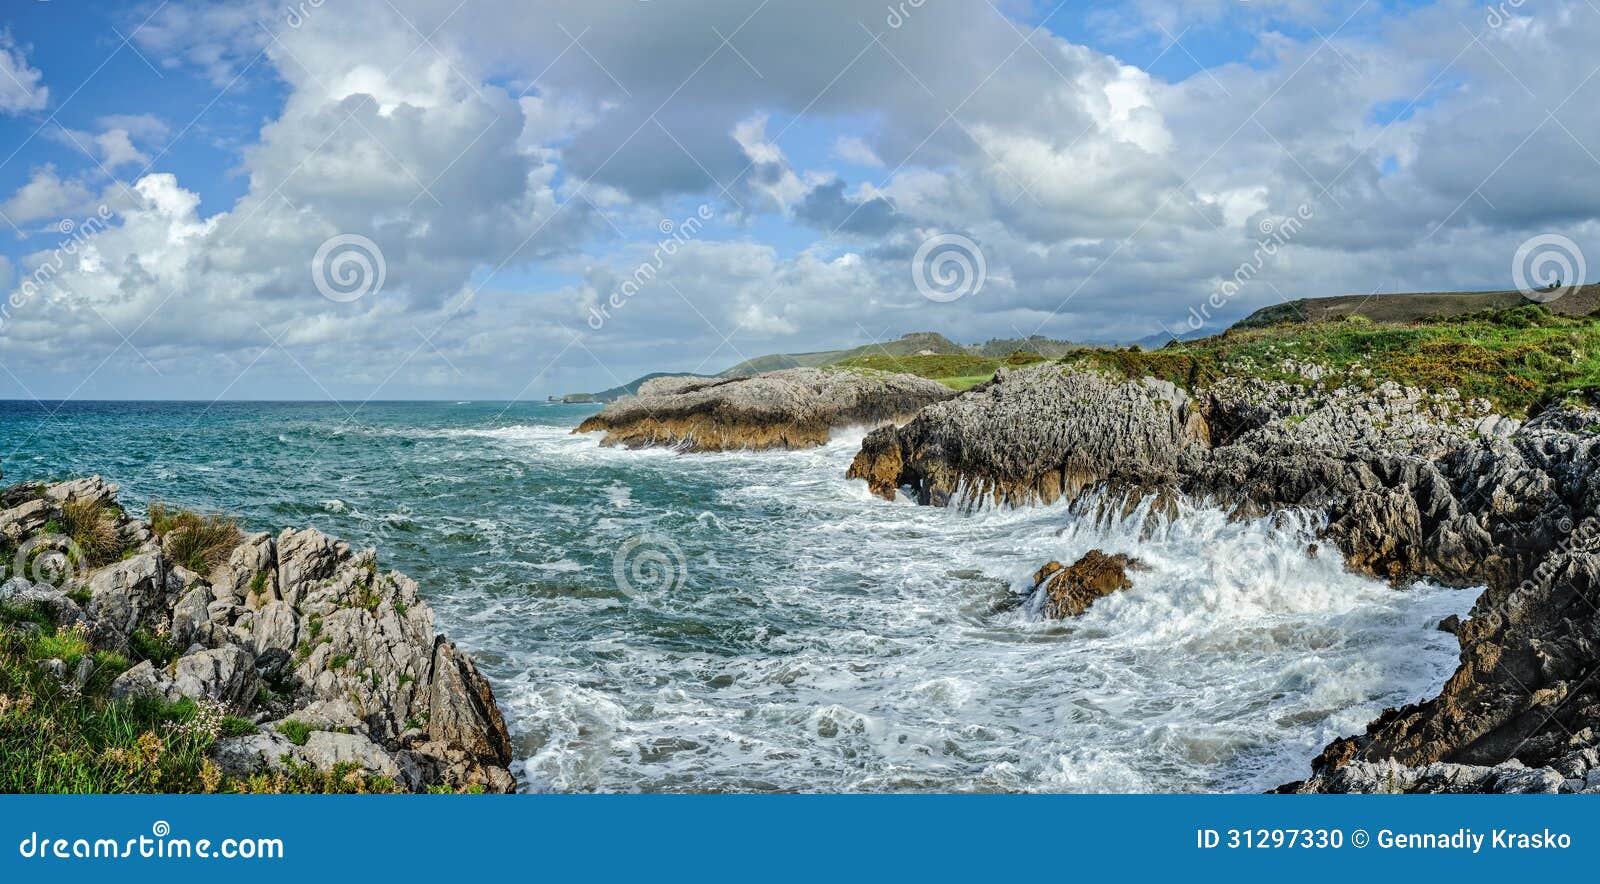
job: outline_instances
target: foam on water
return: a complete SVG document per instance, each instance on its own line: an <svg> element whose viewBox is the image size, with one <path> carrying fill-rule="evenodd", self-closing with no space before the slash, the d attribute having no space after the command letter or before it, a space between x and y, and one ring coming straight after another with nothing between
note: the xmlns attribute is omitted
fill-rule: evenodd
<svg viewBox="0 0 1600 884"><path fill-rule="evenodd" d="M1345 573L1333 550L1307 555L1318 526L1310 517L1231 523L1217 511L1195 510L1141 538L1139 514L1117 525L1096 525L1059 506L964 513L881 500L842 476L862 437L857 431L812 451L692 455L608 449L570 431L592 408L539 404L372 403L355 414L332 404L71 404L56 418L70 433L17 405L0 413L8 482L101 472L120 482L134 507L152 499L242 514L253 527L312 524L356 544L377 546L381 564L412 574L436 609L438 626L475 654L508 715L525 788L543 790L1039 791L1260 790L1307 774L1309 761L1330 738L1359 731L1380 709L1434 694L1455 664L1455 638L1433 627L1446 614L1466 612L1477 593L1422 586L1401 590ZM1133 554L1148 565L1131 590L1100 600L1078 621L1043 623L1023 598L1032 572L1051 559L1069 563L1093 548ZM617 567L629 550L656 569ZM619 572L642 585L619 588Z"/></svg>
<svg viewBox="0 0 1600 884"><path fill-rule="evenodd" d="M642 531L672 539L685 558L684 585L624 601L603 585L584 605L557 594L510 599L470 637L515 661L502 696L518 725L522 775L530 788L624 790L1257 790L1305 775L1310 758L1332 737L1357 730L1384 705L1413 700L1436 689L1454 666L1454 638L1433 628L1440 617L1468 608L1473 594L1425 586L1402 591L1346 573L1334 555L1309 556L1316 526L1309 517L1231 523L1217 510L1193 510L1141 539L1142 512L1117 525L1099 526L1058 506L962 513L880 501L842 475L861 438L854 433L813 451L679 456L600 449L589 439L516 426L490 437L535 461L585 461L626 471L599 488L613 511L590 521L593 546L612 548ZM1132 590L1100 601L1078 622L1046 623L1023 601L1032 571L1050 559L1069 562L1093 548L1133 554L1149 565ZM612 610L618 626L528 647L489 623ZM697 485L694 499L656 500L652 488Z"/></svg>

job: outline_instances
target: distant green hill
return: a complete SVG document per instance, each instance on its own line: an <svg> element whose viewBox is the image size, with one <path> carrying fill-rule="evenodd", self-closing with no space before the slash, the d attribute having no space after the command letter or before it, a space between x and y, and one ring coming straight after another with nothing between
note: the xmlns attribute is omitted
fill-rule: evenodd
<svg viewBox="0 0 1600 884"><path fill-rule="evenodd" d="M1377 322L1416 322L1435 317L1456 316L1490 310L1502 310L1533 303L1519 291L1493 291L1489 292L1447 292L1343 296L1299 299L1262 308L1234 325L1236 329L1262 328L1283 323L1322 322L1356 314ZM1586 285L1543 305L1554 313L1573 316L1586 316L1600 309L1600 285Z"/></svg>
<svg viewBox="0 0 1600 884"><path fill-rule="evenodd" d="M846 350L824 351L794 354L776 354L754 358L738 364L720 373L724 377L742 377L796 367L820 367L860 356L877 355L901 356L922 355L949 355L965 353L966 349L937 333L922 332L908 334L897 340L871 344Z"/></svg>
<svg viewBox="0 0 1600 884"><path fill-rule="evenodd" d="M716 377L743 377L797 367L821 367L845 363L851 366L907 371L938 379L962 388L992 375L995 367L1019 352L1054 358L1083 346L1038 336L1010 339L993 339L981 345L962 346L935 332L919 332L905 335L899 339L840 350L768 355L746 360L720 373ZM644 381L657 377L689 373L660 372L647 375L624 385L593 394L579 393L562 397L565 402L609 403L625 395L633 395ZM947 369L959 363L963 368L962 372L948 373Z"/></svg>

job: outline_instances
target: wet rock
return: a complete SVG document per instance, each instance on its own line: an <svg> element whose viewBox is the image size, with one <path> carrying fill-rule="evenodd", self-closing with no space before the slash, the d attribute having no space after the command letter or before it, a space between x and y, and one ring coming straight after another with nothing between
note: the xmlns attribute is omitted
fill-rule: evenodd
<svg viewBox="0 0 1600 884"><path fill-rule="evenodd" d="M636 396L621 398L582 423L575 433L604 431L603 444L631 447L669 447L695 451L816 447L827 442L834 428L904 421L926 405L954 398L956 392L939 383L907 374L798 368L743 378L661 377L643 383Z"/></svg>
<svg viewBox="0 0 1600 884"><path fill-rule="evenodd" d="M1097 600L1118 591L1129 589L1134 585L1126 572L1144 570L1144 564L1125 554L1109 555L1100 550L1091 550L1071 566L1064 567L1058 562L1049 562L1033 576L1034 589L1042 615L1048 619L1064 619L1080 616Z"/></svg>
<svg viewBox="0 0 1600 884"><path fill-rule="evenodd" d="M1439 621L1436 628L1440 631L1455 635L1459 634L1461 622L1459 615L1451 614Z"/></svg>

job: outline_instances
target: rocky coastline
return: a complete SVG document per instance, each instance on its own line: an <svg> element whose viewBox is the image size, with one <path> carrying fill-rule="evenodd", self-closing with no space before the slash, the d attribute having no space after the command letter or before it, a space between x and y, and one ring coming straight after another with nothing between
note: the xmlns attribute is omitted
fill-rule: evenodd
<svg viewBox="0 0 1600 884"><path fill-rule="evenodd" d="M378 568L374 550L357 551L313 529L247 534L222 521L172 519L175 528L132 517L118 502L116 487L96 477L54 484L15 485L0 491L0 545L10 558L7 579L0 588L7 648L60 648L60 656L25 660L47 674L44 690L69 703L148 704L186 711L148 737L157 756L174 728L207 739L203 779L209 787L274 790L317 773L308 781L343 790L510 792L512 744L490 687L469 656L435 630L433 613L410 577ZM203 550L194 543L202 531L215 537ZM37 700L25 687L11 705ZM123 749L108 748L102 754L126 760Z"/></svg>
<svg viewBox="0 0 1600 884"><path fill-rule="evenodd" d="M903 426L878 429L868 436L848 472L885 497L902 490L924 505L974 507L1064 500L1111 519L1153 498L1150 519L1171 517L1176 500L1223 507L1242 519L1296 507L1325 515L1324 540L1345 556L1349 568L1401 585L1423 578L1456 587L1487 587L1458 631L1461 665L1434 699L1385 712L1360 735L1336 740L1316 759L1310 779L1283 787L1288 791L1600 791L1600 684L1592 683L1600 653L1600 409L1574 402L1553 405L1525 421L1495 413L1487 401L1465 399L1450 388L1426 391L1390 383L1323 383L1319 365L1277 365L1275 375L1301 376L1297 383L1235 373L1189 389L1146 377L1126 377L1090 365L1056 362L1005 373L959 399L930 406ZM1065 579L1046 568L1034 582L1052 590L1051 605L1070 615Z"/></svg>
<svg viewBox="0 0 1600 884"><path fill-rule="evenodd" d="M797 368L749 377L715 378L684 376L657 377L643 383L635 396L620 398L583 422L574 433L605 432L602 444L632 448L662 447L688 451L763 450L811 448L826 444L835 429L848 426L873 426L906 420L927 405L953 398L957 392L939 383L912 375L870 371Z"/></svg>

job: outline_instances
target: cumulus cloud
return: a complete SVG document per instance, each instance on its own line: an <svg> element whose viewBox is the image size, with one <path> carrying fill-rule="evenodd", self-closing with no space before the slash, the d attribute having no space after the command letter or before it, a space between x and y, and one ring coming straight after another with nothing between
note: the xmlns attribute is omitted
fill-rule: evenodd
<svg viewBox="0 0 1600 884"><path fill-rule="evenodd" d="M964 340L1038 333L1082 340L1131 340L1186 323L1288 218L1299 219L1258 270L1204 319L1211 331L1259 305L1308 294L1506 286L1515 246L1534 233L1561 232L1598 249L1600 85L1549 59L1581 58L1600 36L1600 14L1578 0L1552 0L1492 28L1463 0L1397 13L1348 4L1131 2L1102 8L1090 30L1109 36L1098 48L1060 37L1030 4L955 0L918 6L895 23L856 2L641 4L475 0L470 16L443 0L360 0L309 7L290 21L273 5L172 0L134 38L162 64L222 84L271 76L283 95L237 163L248 187L234 204L208 213L181 168L118 183L41 166L0 208L20 223L75 213L98 199L116 209L114 224L54 270L38 301L1 331L8 349L69 373L83 346L118 347L125 331L153 367L227 377L253 364L272 366L288 389L367 383L389 395L513 395L608 386L649 369L713 370L767 351L841 346L926 329ZM979 244L989 272L982 290L939 304L917 293L910 264L926 238L955 232ZM1251 53L1172 80L1118 58L1119 40L1150 40L1181 56L1190 31L1250 26ZM312 259L330 238L370 238L384 258L383 290L348 304L329 300L316 289ZM144 167L169 135L159 120L123 114L71 133L112 174ZM584 318L649 256L665 223L704 202L717 220L671 256L600 330ZM296 353L293 362L251 361L276 340ZM19 279L56 259L46 251L19 260Z"/></svg>
<svg viewBox="0 0 1600 884"><path fill-rule="evenodd" d="M49 89L44 85L42 73L29 65L24 47L18 45L9 32L0 32L0 113L14 114L27 111L39 110L48 105Z"/></svg>

